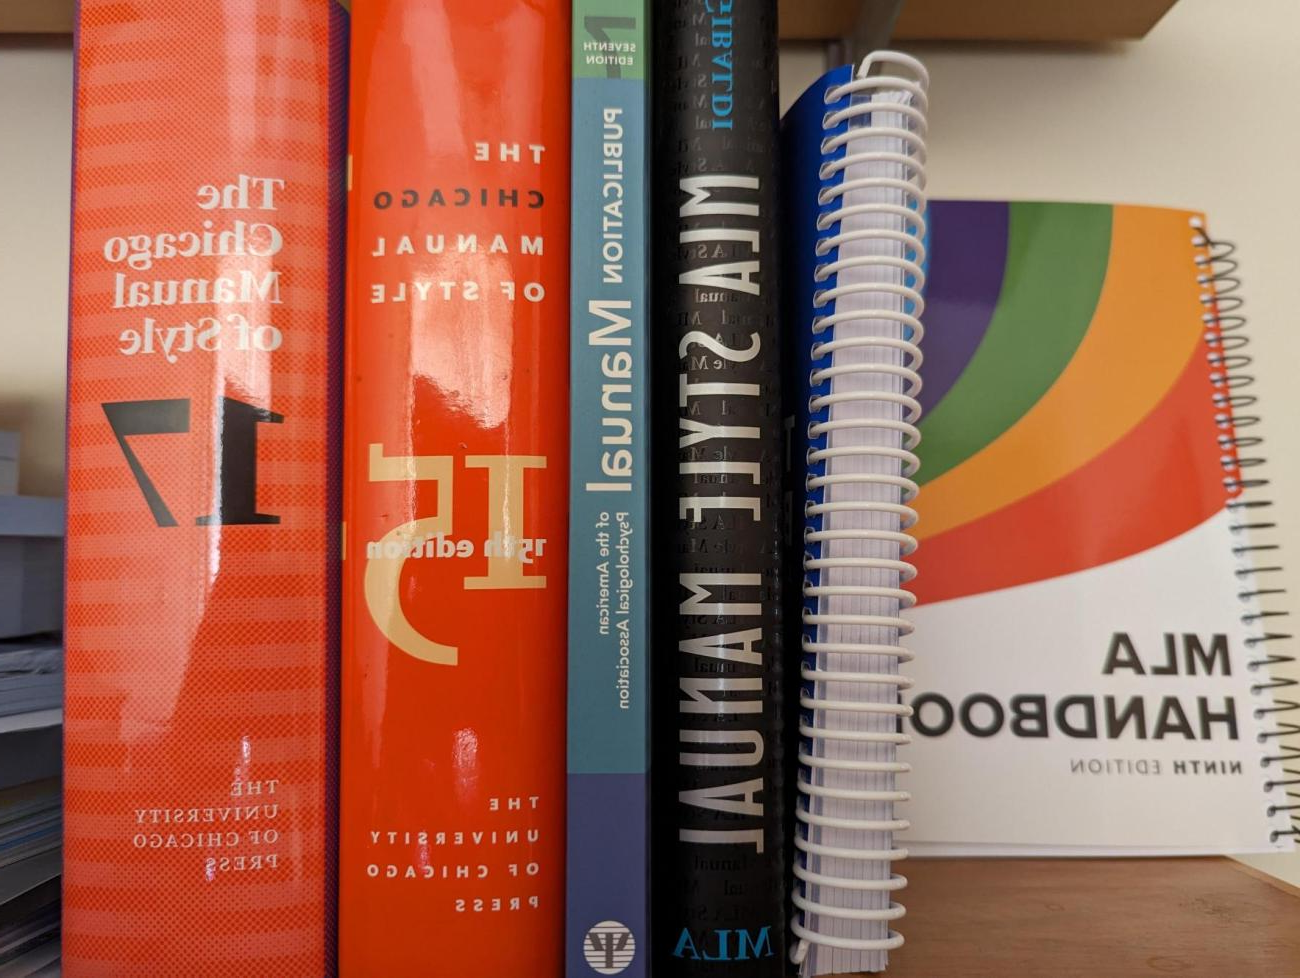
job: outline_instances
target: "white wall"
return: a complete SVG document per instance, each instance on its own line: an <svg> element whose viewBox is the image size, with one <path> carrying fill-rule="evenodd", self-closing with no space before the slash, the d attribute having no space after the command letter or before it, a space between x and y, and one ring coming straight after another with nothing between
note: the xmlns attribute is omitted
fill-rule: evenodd
<svg viewBox="0 0 1300 978"><path fill-rule="evenodd" d="M1238 242L1257 374L1267 455L1291 602L1300 602L1300 284L1300 107L1299 4L1293 0L1181 0L1142 42L1083 48L929 45L906 46L925 60L932 78L929 147L930 192L937 197L1060 199L1144 203L1201 209L1208 213L1212 234ZM824 68L822 51L809 45L785 52L781 94L786 105ZM1300 885L1300 854L1246 860Z"/></svg>
<svg viewBox="0 0 1300 978"><path fill-rule="evenodd" d="M20 492L37 495L61 495L63 490L64 412L72 86L70 48L66 40L26 42L0 36L0 201L0 347L0 429L21 431Z"/></svg>

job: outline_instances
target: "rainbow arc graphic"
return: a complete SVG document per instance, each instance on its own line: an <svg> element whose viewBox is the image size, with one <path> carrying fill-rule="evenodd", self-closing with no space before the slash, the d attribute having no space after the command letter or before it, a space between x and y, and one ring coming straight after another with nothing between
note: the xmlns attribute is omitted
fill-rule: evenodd
<svg viewBox="0 0 1300 978"><path fill-rule="evenodd" d="M1074 573L1131 556L1182 535L1219 512L1228 501L1206 345L1190 212L1124 205L935 201L930 212L921 456L916 593L922 602L938 602Z"/></svg>

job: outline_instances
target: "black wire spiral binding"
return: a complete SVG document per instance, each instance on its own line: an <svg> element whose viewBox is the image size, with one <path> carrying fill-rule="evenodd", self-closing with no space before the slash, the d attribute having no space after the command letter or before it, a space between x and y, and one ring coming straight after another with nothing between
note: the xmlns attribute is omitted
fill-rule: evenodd
<svg viewBox="0 0 1300 978"><path fill-rule="evenodd" d="M1226 508L1237 518L1231 528L1235 534L1255 534L1234 548L1234 556L1261 563L1235 571L1245 588L1237 596L1245 601L1284 595L1287 588L1259 584L1260 576L1280 573L1284 568L1268 558L1281 548L1276 542L1261 540L1260 535L1278 529L1265 513L1273 504L1272 500L1258 498L1258 492L1270 484L1270 480L1255 471L1267 462L1261 455L1242 456L1241 452L1257 449L1264 441L1259 435L1242 435L1240 430L1260 424L1260 415L1239 412L1256 407L1258 396L1241 392L1256 380L1245 372L1254 359L1244 351L1249 343L1244 307L1234 243L1210 238L1201 220L1192 218L1193 245L1206 251L1197 257L1207 352L1214 389L1215 421L1222 434L1218 436L1226 490L1242 494L1229 501ZM1267 814L1270 818L1281 812L1290 812L1291 829L1271 831L1271 843L1285 836L1300 838L1300 746L1286 740L1300 735L1300 723L1277 719L1274 728L1262 731L1258 739L1269 747L1261 761L1270 774L1263 784L1267 793L1284 786L1288 804L1268 806ZM1272 621L1290 616L1287 610L1256 610L1243 615L1242 620L1254 634L1245 640L1247 647L1258 651L1247 666L1254 671L1296 661L1296 655L1279 650L1296 640L1292 632L1273 630ZM1300 711L1300 700L1271 697L1272 706L1255 708L1256 719ZM1296 679L1271 674L1269 680L1251 686L1254 695L1300 686Z"/></svg>

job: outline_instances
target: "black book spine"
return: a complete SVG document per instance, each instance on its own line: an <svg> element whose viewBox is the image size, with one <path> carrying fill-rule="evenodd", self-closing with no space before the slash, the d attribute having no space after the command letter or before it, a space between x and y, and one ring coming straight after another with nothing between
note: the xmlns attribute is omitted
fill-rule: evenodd
<svg viewBox="0 0 1300 978"><path fill-rule="evenodd" d="M782 633L783 437L780 362L777 227L777 14L775 0L666 0L655 5L654 269L655 431L654 461L656 640L653 771L655 804L652 938L654 973L677 978L726 975L742 978L779 978L785 971L786 906Z"/></svg>

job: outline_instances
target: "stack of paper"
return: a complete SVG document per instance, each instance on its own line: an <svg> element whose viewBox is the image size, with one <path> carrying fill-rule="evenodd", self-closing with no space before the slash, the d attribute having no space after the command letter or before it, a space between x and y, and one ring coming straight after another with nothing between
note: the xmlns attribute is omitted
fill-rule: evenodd
<svg viewBox="0 0 1300 978"><path fill-rule="evenodd" d="M57 957L62 836L61 787L58 779L50 778L0 790L0 975L30 975Z"/></svg>
<svg viewBox="0 0 1300 978"><path fill-rule="evenodd" d="M0 978L37 975L58 963L62 827L60 766L61 750L63 655L61 639L56 634L0 642Z"/></svg>
<svg viewBox="0 0 1300 978"><path fill-rule="evenodd" d="M0 641L0 716L5 716L60 708L62 696L63 652L61 640L55 636L38 636L30 639Z"/></svg>

